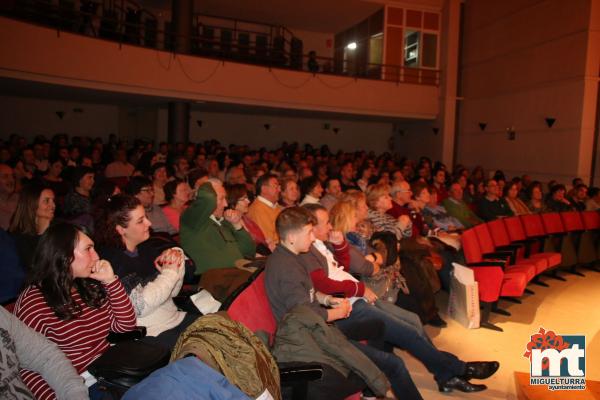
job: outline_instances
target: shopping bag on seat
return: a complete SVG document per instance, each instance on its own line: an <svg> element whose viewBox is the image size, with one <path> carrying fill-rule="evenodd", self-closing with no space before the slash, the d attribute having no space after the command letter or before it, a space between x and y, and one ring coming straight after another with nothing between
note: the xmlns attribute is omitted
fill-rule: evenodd
<svg viewBox="0 0 600 400"><path fill-rule="evenodd" d="M448 315L462 325L469 329L479 328L480 324L480 313L478 291L478 284L475 280L473 271L469 268L453 262L453 272L450 284L450 295L448 305Z"/></svg>

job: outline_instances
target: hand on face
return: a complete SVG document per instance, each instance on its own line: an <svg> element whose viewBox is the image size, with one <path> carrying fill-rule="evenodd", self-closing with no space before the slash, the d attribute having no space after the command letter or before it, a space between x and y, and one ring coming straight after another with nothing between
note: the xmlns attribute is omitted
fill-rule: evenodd
<svg viewBox="0 0 600 400"><path fill-rule="evenodd" d="M89 277L98 281L104 284L109 284L113 282L116 278L111 265L107 260L97 260L92 267L92 271Z"/></svg>
<svg viewBox="0 0 600 400"><path fill-rule="evenodd" d="M241 222L242 214L238 211L234 209L227 209L223 214L224 219L229 222L237 229L241 228Z"/></svg>
<svg viewBox="0 0 600 400"><path fill-rule="evenodd" d="M329 232L328 239L329 242L335 245L339 245L343 243L344 239L344 234L340 231L333 231L333 230Z"/></svg>

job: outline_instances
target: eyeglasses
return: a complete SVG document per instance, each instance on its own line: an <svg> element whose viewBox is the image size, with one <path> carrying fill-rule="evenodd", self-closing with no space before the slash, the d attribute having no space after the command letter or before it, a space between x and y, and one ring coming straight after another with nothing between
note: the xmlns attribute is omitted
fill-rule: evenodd
<svg viewBox="0 0 600 400"><path fill-rule="evenodd" d="M154 189L152 188L144 188L139 191L142 192L154 193Z"/></svg>

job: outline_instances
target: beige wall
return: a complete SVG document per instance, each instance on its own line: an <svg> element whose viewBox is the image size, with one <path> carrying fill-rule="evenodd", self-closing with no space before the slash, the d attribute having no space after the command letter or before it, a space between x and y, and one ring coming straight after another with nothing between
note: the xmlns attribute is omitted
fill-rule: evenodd
<svg viewBox="0 0 600 400"><path fill-rule="evenodd" d="M175 58L168 53L61 32L59 37L56 31L0 17L0 76L73 86L152 95L180 99L212 101L370 115L418 118L434 118L438 113L439 88L431 86L408 84L397 85L393 83L307 73L234 63L180 55Z"/></svg>
<svg viewBox="0 0 600 400"><path fill-rule="evenodd" d="M488 169L502 169L510 176L526 173L543 180L557 179L565 183L577 175L588 181L591 171L593 128L595 121L600 44L597 32L590 32L590 0L558 1L511 0L498 2L467 1L465 5L464 44L462 66L462 93L464 100L461 107L459 133L457 140L457 161L470 166L481 165ZM506 129L512 127L516 132L516 140L508 141ZM557 118L554 127L547 128L545 117ZM488 123L485 131L480 130L478 122Z"/></svg>
<svg viewBox="0 0 600 400"><path fill-rule="evenodd" d="M266 147L271 148L278 147L283 141L305 143L309 143L315 146L326 144L333 150L341 149L347 151L365 150L380 153L388 150L389 139L392 135L392 124L388 122L373 122L319 118L284 117L283 116L239 114L192 111L190 117L190 141L197 142L215 138L225 144L235 143L248 145L254 148ZM6 138L13 133L19 134L31 140L38 134L42 134L49 138L57 133L82 136L107 138L108 134L113 133L123 140L145 139L158 142L167 140L168 121L166 108L151 107L119 106L17 97L0 96L0 107L3 111L3 116L0 120L0 137ZM56 111L66 112L62 120L56 115ZM325 123L330 124L330 129L324 130ZM202 120L202 127L198 127L197 120ZM270 129L266 130L263 124L270 124ZM77 107L83 112L72 112ZM333 131L334 127L339 129L337 134Z"/></svg>
<svg viewBox="0 0 600 400"><path fill-rule="evenodd" d="M266 147L271 148L276 148L284 141L290 142L309 143L314 146L326 144L333 150L358 151L356 150L374 151L378 154L389 150L388 143L392 133L392 124L388 123L312 118L287 117L268 115L233 114L223 113L192 111L190 118L190 141L197 142L215 138L224 144L246 144L254 148ZM158 116L158 141L167 141L167 109L160 109ZM330 130L325 130L323 126L326 123L330 124ZM202 127L198 127L197 120L202 120ZM269 130L265 129L264 124L270 124ZM334 133L333 128L339 128L338 134Z"/></svg>
<svg viewBox="0 0 600 400"><path fill-rule="evenodd" d="M65 133L72 135L94 137L98 136L107 137L110 133L119 134L119 124L118 107L110 105L105 105L76 102L68 102L62 101L0 96L0 107L2 114L0 121L0 134L5 140L10 134L17 133L30 139L39 134L43 134L49 137L57 133ZM63 119L58 118L56 111L64 112ZM73 109L81 109L83 112L74 112Z"/></svg>

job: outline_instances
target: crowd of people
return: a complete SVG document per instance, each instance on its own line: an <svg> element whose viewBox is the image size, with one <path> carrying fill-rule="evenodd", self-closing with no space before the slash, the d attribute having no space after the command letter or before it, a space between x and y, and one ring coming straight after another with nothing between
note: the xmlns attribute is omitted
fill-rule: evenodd
<svg viewBox="0 0 600 400"><path fill-rule="evenodd" d="M179 306L174 300L185 284L198 285L223 301L258 268L264 268L266 289L275 318L279 323L298 306L307 306L319 319L330 323L383 372L396 398L422 398L401 358L389 350L400 347L421 361L433 375L441 391L479 392L487 387L469 380L489 378L499 367L497 362L467 362L435 347L422 325L447 326L436 308L435 292L448 289L453 263L464 261L460 249L453 245L465 228L506 216L553 211L600 209L599 189L574 179L569 190L562 184L533 181L526 175L509 179L499 170L488 176L481 167L447 166L424 157L416 161L389 154L331 152L330 148L284 143L274 151L236 145L224 146L214 140L199 143L155 144L139 141L129 145L112 135L107 140L57 135L50 139L40 136L30 142L16 135L0 145L0 229L1 267L0 302L15 302L14 313L29 329L2 310L0 325L18 345L1 349L18 355L20 374L13 365L9 390L31 393L37 398L82 398L82 391L97 399L103 395L87 367L109 347L106 337L109 331L123 332L145 325L149 339L172 350L181 334L203 316L196 308ZM48 371L49 360L57 360L57 371ZM36 346L19 346L19 339L35 342ZM35 350L39 344L48 351Z"/></svg>

